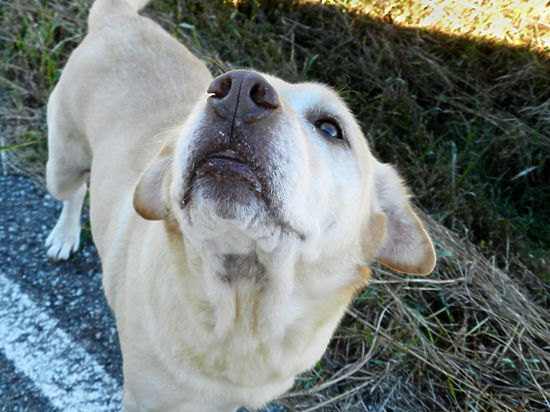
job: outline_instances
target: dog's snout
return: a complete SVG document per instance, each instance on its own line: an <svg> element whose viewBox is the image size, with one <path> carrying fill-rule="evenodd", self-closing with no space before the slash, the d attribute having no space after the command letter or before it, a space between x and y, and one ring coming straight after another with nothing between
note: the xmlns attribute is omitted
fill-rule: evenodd
<svg viewBox="0 0 550 412"><path fill-rule="evenodd" d="M222 117L238 117L247 120L257 120L266 114L278 108L280 104L277 93L273 87L265 78L258 74L253 72L241 70L226 73L215 78L210 85L207 91L210 95L210 100L216 109L222 109L217 111Z"/></svg>

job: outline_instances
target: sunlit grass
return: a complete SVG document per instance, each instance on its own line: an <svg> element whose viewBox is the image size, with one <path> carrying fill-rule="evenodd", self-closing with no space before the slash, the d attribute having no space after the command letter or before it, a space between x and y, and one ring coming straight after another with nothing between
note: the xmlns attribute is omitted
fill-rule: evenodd
<svg viewBox="0 0 550 412"><path fill-rule="evenodd" d="M546 0L416 0L396 1L382 0L334 1L326 0L325 3L337 4L356 9L369 16L380 18L401 26L435 29L446 33L473 38L482 38L516 46L523 46L538 52L550 52L550 3Z"/></svg>

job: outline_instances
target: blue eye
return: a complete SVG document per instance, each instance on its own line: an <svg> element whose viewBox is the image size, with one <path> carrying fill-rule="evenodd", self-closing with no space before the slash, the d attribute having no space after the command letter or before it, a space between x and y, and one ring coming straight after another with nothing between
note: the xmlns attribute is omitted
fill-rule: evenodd
<svg viewBox="0 0 550 412"><path fill-rule="evenodd" d="M319 120L315 125L322 133L328 137L335 139L343 139L343 137L340 128L337 123L331 120Z"/></svg>

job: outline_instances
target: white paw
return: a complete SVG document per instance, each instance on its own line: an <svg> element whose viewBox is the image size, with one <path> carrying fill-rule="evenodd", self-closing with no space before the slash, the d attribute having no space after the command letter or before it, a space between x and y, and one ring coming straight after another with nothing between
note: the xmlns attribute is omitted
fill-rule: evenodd
<svg viewBox="0 0 550 412"><path fill-rule="evenodd" d="M80 233L81 229L80 222L80 214L83 202L87 189L86 184L83 184L68 200L64 201L61 213L55 226L47 238L45 244L48 256L55 261L66 260L70 257L71 253L76 251L79 247Z"/></svg>
<svg viewBox="0 0 550 412"><path fill-rule="evenodd" d="M71 253L75 252L79 248L80 230L80 226L72 227L68 227L71 225L64 225L58 222L47 238L45 244L49 258L55 261L66 260L70 257Z"/></svg>

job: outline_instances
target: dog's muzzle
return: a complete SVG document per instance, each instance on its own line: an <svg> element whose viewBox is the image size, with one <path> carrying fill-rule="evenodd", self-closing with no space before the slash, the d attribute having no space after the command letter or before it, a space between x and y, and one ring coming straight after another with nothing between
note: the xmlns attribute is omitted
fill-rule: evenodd
<svg viewBox="0 0 550 412"><path fill-rule="evenodd" d="M209 94L203 123L196 133L188 164L192 166L187 177L183 201L183 206L189 203L194 195L195 188L199 187L203 196L217 203L223 202L227 204L250 204L254 199L262 200L268 208L272 206L274 185L273 178L274 171L278 168L276 157L278 152L274 125L280 118L280 101L276 91L268 81L258 73L241 70L226 73L214 79L207 90Z"/></svg>

